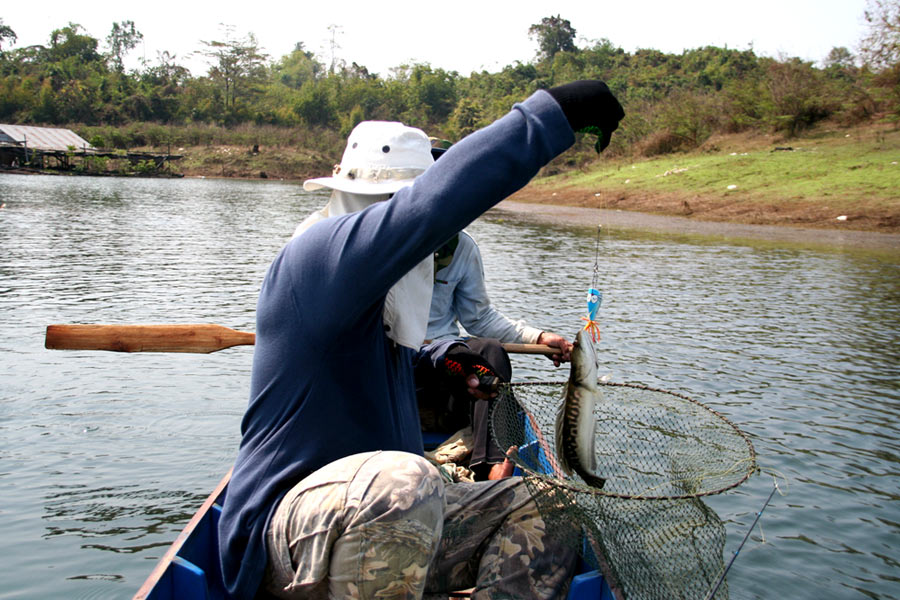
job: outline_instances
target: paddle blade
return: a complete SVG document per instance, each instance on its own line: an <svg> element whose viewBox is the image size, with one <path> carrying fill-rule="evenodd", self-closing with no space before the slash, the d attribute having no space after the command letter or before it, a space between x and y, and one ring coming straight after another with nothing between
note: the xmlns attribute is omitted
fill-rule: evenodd
<svg viewBox="0 0 900 600"><path fill-rule="evenodd" d="M239 345L253 345L255 341L255 333L237 331L223 326L211 324L157 325L71 325L57 324L46 327L45 347L49 349L74 350L99 350L125 352L172 352L209 353Z"/></svg>

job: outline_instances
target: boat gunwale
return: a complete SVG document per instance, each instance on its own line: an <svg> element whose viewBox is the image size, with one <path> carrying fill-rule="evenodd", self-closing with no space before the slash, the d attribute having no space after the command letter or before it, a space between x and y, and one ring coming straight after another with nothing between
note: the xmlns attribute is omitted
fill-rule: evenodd
<svg viewBox="0 0 900 600"><path fill-rule="evenodd" d="M133 597L133 600L145 600L159 582L185 543L200 523L207 515L229 482L233 468L229 470L186 525L181 531L165 553L159 560L150 574L141 587Z"/></svg>

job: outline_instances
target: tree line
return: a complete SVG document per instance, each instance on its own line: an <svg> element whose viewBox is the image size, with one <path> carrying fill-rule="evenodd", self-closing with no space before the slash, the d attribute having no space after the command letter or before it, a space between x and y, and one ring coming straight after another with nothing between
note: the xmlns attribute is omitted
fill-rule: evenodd
<svg viewBox="0 0 900 600"><path fill-rule="evenodd" d="M801 59L758 56L753 51L707 46L672 54L645 48L628 53L605 38L577 46L575 27L560 15L543 18L526 32L538 46L535 58L506 66L497 73L474 72L466 76L423 63L399 64L386 76L370 73L365 66L333 59L327 65L299 42L290 54L274 59L265 54L253 34L237 35L233 27L224 28L222 39L199 42L210 67L206 75L194 76L170 52L159 53L155 62L126 72L123 59L143 38L132 21L114 23L103 43L74 22L52 31L47 44L17 48L14 27L0 20L0 122L78 127L105 126L108 133L136 123L166 125L163 143L189 144L191 139L178 139L178 127L213 125L228 131L252 125L320 132L336 144L363 119L399 120L441 137L456 140L502 116L512 104L536 90L577 79L598 78L607 82L628 113L610 153L636 148L648 155L695 148L715 133L767 130L793 135L827 118L847 126L878 118L900 122L900 6L894 0L870 0L865 16L869 27L858 54L837 46L818 65ZM142 141L113 133L90 140L94 145L128 147Z"/></svg>

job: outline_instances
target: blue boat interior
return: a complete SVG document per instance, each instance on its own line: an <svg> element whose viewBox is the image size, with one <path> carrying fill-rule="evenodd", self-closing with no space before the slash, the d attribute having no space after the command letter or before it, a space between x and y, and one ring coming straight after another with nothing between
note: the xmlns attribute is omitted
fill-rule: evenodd
<svg viewBox="0 0 900 600"><path fill-rule="evenodd" d="M224 600L226 596L224 591L218 557L217 529L223 503L228 487L221 492L211 508L187 538L170 564L147 597L151 600ZM577 574L573 580L566 600L613 600L613 595L600 572L593 569L582 559ZM546 472L549 463L534 434L526 427L526 442L520 449L520 456L533 470ZM433 449L447 437L442 434L424 434L426 448ZM591 552L586 545L585 552Z"/></svg>

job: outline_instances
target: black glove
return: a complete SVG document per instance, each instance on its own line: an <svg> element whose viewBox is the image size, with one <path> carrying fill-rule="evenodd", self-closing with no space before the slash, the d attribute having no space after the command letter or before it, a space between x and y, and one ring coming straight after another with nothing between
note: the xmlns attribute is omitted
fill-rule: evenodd
<svg viewBox="0 0 900 600"><path fill-rule="evenodd" d="M445 372L450 378L451 383L450 388L457 392L468 390L466 382L467 377L474 373L479 379L478 389L489 394L496 392L499 385L500 380L482 356L464 345L460 344L451 348L446 354L444 361Z"/></svg>
<svg viewBox="0 0 900 600"><path fill-rule="evenodd" d="M573 131L585 131L599 135L596 148L599 153L608 146L612 134L618 127L619 122L625 114L620 104L604 82L597 80L581 80L551 88L547 90L560 105Z"/></svg>

